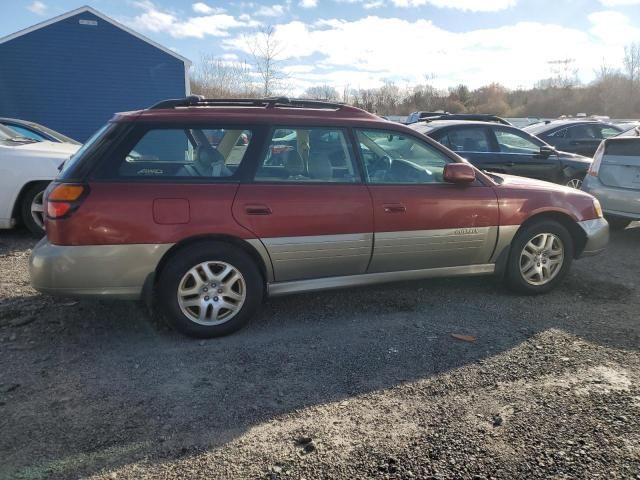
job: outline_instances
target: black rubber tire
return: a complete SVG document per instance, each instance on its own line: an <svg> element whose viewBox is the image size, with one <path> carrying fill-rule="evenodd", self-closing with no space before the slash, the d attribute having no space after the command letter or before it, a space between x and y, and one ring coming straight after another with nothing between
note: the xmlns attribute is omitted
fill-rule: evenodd
<svg viewBox="0 0 640 480"><path fill-rule="evenodd" d="M609 224L610 230L615 231L620 231L625 229L633 221L626 218L613 216L607 216L606 219Z"/></svg>
<svg viewBox="0 0 640 480"><path fill-rule="evenodd" d="M36 196L47 188L47 184L34 184L25 191L22 196L20 206L20 219L23 225L34 235L40 237L45 236L45 230L34 221L31 215L31 204Z"/></svg>
<svg viewBox="0 0 640 480"><path fill-rule="evenodd" d="M186 335L198 338L211 338L227 335L240 329L250 320L261 306L264 292L264 280L256 263L251 257L239 248L223 242L207 241L193 244L175 253L168 261L162 270L156 283L155 302L160 309L160 313L172 327ZM193 322L183 314L178 303L176 294L180 280L189 269L203 261L223 261L232 265L239 270L245 279L247 294L244 304L239 312L232 319L220 325L205 326Z"/></svg>
<svg viewBox="0 0 640 480"><path fill-rule="evenodd" d="M560 283L561 283L569 271L574 255L574 242L568 230L559 222L552 220L540 220L540 221L532 223L519 231L512 242L506 268L506 281L508 288L519 293L529 295L533 295L545 293L553 289ZM564 262L558 275L545 285L538 286L527 283L520 272L520 255L525 245L534 237L541 233L552 233L559 237L563 244L564 250Z"/></svg>

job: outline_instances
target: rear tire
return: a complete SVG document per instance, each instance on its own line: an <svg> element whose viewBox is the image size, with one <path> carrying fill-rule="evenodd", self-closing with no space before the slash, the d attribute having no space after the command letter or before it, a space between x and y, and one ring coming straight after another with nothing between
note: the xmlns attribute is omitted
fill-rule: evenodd
<svg viewBox="0 0 640 480"><path fill-rule="evenodd" d="M633 221L622 217L608 216L607 215L606 219L609 224L611 231L620 231L625 229Z"/></svg>
<svg viewBox="0 0 640 480"><path fill-rule="evenodd" d="M44 192L48 184L36 184L29 187L22 196L20 207L20 217L23 224L30 232L36 236L41 237L45 235L44 222L44 215L43 202Z"/></svg>
<svg viewBox="0 0 640 480"><path fill-rule="evenodd" d="M189 336L200 338L209 338L227 335L243 327L253 316L261 305L264 291L264 281L259 269L254 260L239 248L222 242L211 241L193 244L177 252L167 263L161 272L156 286L157 302L169 323L177 330Z"/></svg>
<svg viewBox="0 0 640 480"><path fill-rule="evenodd" d="M574 244L571 236L563 225L553 220L540 220L520 230L512 242L507 267L506 281L509 288L519 293L530 295L545 293L555 288L564 279L570 268L574 254Z"/></svg>

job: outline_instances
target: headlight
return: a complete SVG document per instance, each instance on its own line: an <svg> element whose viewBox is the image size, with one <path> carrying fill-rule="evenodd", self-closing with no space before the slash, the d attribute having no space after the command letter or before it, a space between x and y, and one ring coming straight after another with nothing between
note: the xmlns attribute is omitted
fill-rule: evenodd
<svg viewBox="0 0 640 480"><path fill-rule="evenodd" d="M602 208L600 203L595 197L593 200L593 206L596 213L599 218L603 218L604 215L603 214Z"/></svg>

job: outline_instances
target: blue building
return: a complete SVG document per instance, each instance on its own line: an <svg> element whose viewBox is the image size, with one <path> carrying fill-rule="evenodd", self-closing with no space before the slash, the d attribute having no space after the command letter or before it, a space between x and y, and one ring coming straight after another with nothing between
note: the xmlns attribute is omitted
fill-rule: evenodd
<svg viewBox="0 0 640 480"><path fill-rule="evenodd" d="M35 121L82 142L86 140L116 112L144 108L163 99L181 97L189 94L189 60L147 38L90 7L85 6L0 39L0 117L9 117Z"/></svg>

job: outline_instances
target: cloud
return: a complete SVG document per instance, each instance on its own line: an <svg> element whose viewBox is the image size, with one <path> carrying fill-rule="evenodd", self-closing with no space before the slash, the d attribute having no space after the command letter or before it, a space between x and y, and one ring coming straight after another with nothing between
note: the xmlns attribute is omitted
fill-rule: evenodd
<svg viewBox="0 0 640 480"><path fill-rule="evenodd" d="M48 8L46 4L41 1L34 1L34 2L27 6L26 8L33 13L37 15L42 15L46 14L47 8Z"/></svg>
<svg viewBox="0 0 640 480"><path fill-rule="evenodd" d="M286 7L279 4L268 6L263 6L255 12L255 15L262 16L269 16L274 17L283 15L286 11Z"/></svg>
<svg viewBox="0 0 640 480"><path fill-rule="evenodd" d="M261 24L248 17L242 17L236 18L228 14L218 13L194 16L183 20L179 19L174 12L160 9L151 0L139 0L134 2L134 6L143 12L128 22L133 28L145 31L167 33L172 36L178 38L192 37L197 38L205 38L206 36L223 37L229 36L229 30L240 28L255 27ZM193 5L194 12L196 8L201 12L207 11L212 12L216 10L203 3L197 3Z"/></svg>
<svg viewBox="0 0 640 480"><path fill-rule="evenodd" d="M299 2L299 6L300 6L303 8L314 8L317 6L318 2L318 0L302 0Z"/></svg>
<svg viewBox="0 0 640 480"><path fill-rule="evenodd" d="M385 5L383 0L373 0L363 4L364 9L372 9L379 8Z"/></svg>
<svg viewBox="0 0 640 480"><path fill-rule="evenodd" d="M353 21L328 19L309 24L297 20L275 26L275 37L282 49L282 60L291 65L313 64L317 69L291 75L300 81L317 81L341 88L344 83L362 87L377 86L386 78L402 83L423 83L426 75L434 75L434 85L442 88L462 82L474 88L497 80L509 87L529 86L551 74L550 60L572 59L583 80L589 80L604 58L609 63L621 64L624 45L640 37L638 25L620 12L604 11L588 15L589 27L577 29L554 24L525 21L502 27L479 29L462 32L446 30L425 19L409 20L371 16ZM248 45L252 44L252 35L223 39L224 48L248 53ZM407 48L406 38L411 38L413 47Z"/></svg>
<svg viewBox="0 0 640 480"><path fill-rule="evenodd" d="M223 8L212 7L202 2L198 2L191 5L194 12L207 15L222 13L225 11Z"/></svg>
<svg viewBox="0 0 640 480"><path fill-rule="evenodd" d="M482 11L486 12L503 10L515 6L517 0L391 0L394 6L401 7L415 7L429 5L440 8L447 8L460 10L477 12Z"/></svg>

